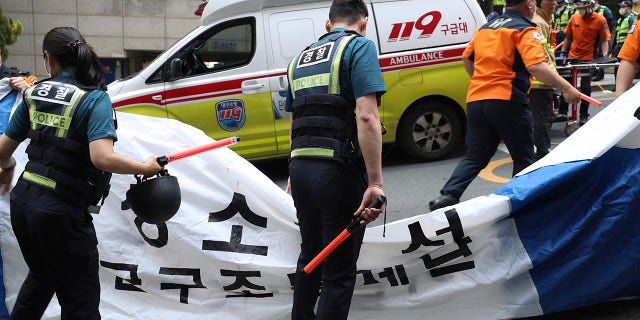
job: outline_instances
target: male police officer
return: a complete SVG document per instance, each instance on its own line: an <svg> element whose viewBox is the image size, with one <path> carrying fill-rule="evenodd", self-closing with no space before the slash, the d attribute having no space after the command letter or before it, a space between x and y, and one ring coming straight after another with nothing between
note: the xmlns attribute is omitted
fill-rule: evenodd
<svg viewBox="0 0 640 320"><path fill-rule="evenodd" d="M355 283L356 264L364 232L355 232L330 254L321 266L308 276L302 274L304 266L349 224L355 213L363 213L366 223L373 221L383 209L363 209L383 194L381 162L381 127L377 108L380 96L386 91L373 42L364 37L368 19L368 10L363 0L334 0L331 5L329 19L326 24L327 33L291 61L288 72L290 86L286 107L291 112L291 151L289 168L291 193L295 204L302 240L295 279L292 319L347 319ZM314 308L319 295L316 318Z"/></svg>

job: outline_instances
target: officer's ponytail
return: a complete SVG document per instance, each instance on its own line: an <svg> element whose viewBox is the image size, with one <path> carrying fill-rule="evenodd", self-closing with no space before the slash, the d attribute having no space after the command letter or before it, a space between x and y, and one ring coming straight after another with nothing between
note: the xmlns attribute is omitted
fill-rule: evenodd
<svg viewBox="0 0 640 320"><path fill-rule="evenodd" d="M43 51L47 51L60 64L63 69L69 69L74 72L76 78L79 83L87 86L94 86L99 89L106 90L105 76L104 71L95 52L92 47L88 44L79 31L71 27L58 27L49 31L45 36L43 42Z"/></svg>

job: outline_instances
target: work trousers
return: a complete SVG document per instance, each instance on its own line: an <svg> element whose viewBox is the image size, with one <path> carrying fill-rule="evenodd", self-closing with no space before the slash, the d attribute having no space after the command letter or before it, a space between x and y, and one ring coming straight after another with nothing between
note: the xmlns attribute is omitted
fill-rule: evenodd
<svg viewBox="0 0 640 320"><path fill-rule="evenodd" d="M512 175L514 175L534 162L532 114L527 105L504 100L481 100L467 104L467 115L466 154L454 170L452 175L441 190L441 194L449 194L459 199L468 186L478 174L489 162L495 153L501 140L504 142L513 160L513 168Z"/></svg>
<svg viewBox="0 0 640 320"><path fill-rule="evenodd" d="M336 320L347 319L356 280L356 265L364 233L364 228L358 228L309 275L305 275L302 269L327 245L347 227L360 204L368 183L365 171L362 166L349 167L332 160L308 159L292 158L289 165L291 192L296 210L302 240L295 278L292 318L297 320L320 319ZM319 297L316 315L314 308Z"/></svg>
<svg viewBox="0 0 640 320"><path fill-rule="evenodd" d="M532 89L530 92L530 101L529 106L533 115L533 131L534 133L533 138L536 149L535 158L537 160L548 154L551 145L549 129L551 122L551 113L553 102L553 89Z"/></svg>
<svg viewBox="0 0 640 320"><path fill-rule="evenodd" d="M100 319L99 309L100 293L98 265L97 239L91 217L86 208L81 208L66 201L54 193L31 185L20 179L11 192L10 205L12 226L29 271L23 283L10 316L10 320L29 320L40 319L55 293L61 306L61 320L93 320Z"/></svg>

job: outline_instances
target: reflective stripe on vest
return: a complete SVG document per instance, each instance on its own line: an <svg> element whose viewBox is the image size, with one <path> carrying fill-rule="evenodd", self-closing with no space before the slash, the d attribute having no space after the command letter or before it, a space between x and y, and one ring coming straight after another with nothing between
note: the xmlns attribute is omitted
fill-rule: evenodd
<svg viewBox="0 0 640 320"><path fill-rule="evenodd" d="M573 9L567 6L560 12L560 13L556 18L557 23L555 28L559 31L564 32L564 30L569 23L571 15L573 15L574 11Z"/></svg>
<svg viewBox="0 0 640 320"><path fill-rule="evenodd" d="M26 171L25 170L22 176L25 180L32 182L36 184L50 189L55 190L57 184L56 181L50 179L46 177Z"/></svg>
<svg viewBox="0 0 640 320"><path fill-rule="evenodd" d="M335 155L335 151L330 149L320 148L314 148L310 147L308 148L301 148L293 150L292 150L290 155L292 158L295 157L303 156L324 157L334 157Z"/></svg>

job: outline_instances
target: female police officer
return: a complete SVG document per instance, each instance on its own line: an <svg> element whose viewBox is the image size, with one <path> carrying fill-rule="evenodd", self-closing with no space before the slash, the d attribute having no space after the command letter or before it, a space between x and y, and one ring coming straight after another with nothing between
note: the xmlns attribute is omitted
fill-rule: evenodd
<svg viewBox="0 0 640 320"><path fill-rule="evenodd" d="M143 164L114 152L113 143L117 139L110 100L106 92L105 76L96 54L77 30L70 27L57 27L48 32L43 39L44 66L51 77L24 91L24 101L16 110L0 140L0 186L4 193L9 192L16 160L11 156L21 141L31 139L26 151L30 159L11 193L10 204L12 226L29 270L9 319L40 319L55 292L61 306L62 319L100 319L99 309L100 293L98 271L97 239L88 208L96 205L108 192L109 173L154 175L163 169L151 155Z"/></svg>

